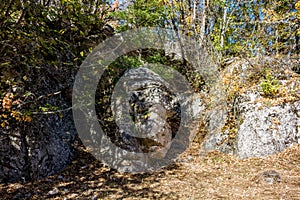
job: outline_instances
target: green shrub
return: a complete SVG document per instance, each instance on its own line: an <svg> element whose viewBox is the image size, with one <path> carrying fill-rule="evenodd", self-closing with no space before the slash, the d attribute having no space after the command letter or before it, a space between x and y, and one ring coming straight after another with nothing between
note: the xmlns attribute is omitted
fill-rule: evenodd
<svg viewBox="0 0 300 200"><path fill-rule="evenodd" d="M280 86L277 79L276 79L271 75L267 75L265 80L263 80L260 84L261 89L263 93L266 97L273 97L279 92Z"/></svg>

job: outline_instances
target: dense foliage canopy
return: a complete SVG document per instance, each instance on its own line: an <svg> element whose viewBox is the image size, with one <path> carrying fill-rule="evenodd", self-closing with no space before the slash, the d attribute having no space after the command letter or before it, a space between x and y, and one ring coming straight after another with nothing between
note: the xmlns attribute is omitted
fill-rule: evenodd
<svg viewBox="0 0 300 200"><path fill-rule="evenodd" d="M60 94L70 102L69 91L78 68L84 58L97 44L113 34L114 30L118 32L139 27L157 26L172 29L183 34L196 38L200 45L214 49L211 53L216 55L216 62L228 57L236 56L278 55L299 58L300 16L300 2L295 0L272 1L252 0L243 1L223 0L151 0L119 0L114 1L96 0L92 1L80 0L4 0L0 2L0 41L1 45L0 54L0 91L1 107L0 124L2 128L9 128L11 123L31 122L32 115L39 113L60 113L59 110L67 108L58 103L50 104L45 100L52 95ZM147 61L164 63L168 62L164 56L163 52L147 51L140 51L124 57L116 65L130 64L126 66L134 66L138 64L141 54ZM201 87L201 79L196 74L184 72L191 77L191 82L197 87ZM185 63L177 63L182 68ZM167 63L175 66L176 68L176 63Z"/></svg>

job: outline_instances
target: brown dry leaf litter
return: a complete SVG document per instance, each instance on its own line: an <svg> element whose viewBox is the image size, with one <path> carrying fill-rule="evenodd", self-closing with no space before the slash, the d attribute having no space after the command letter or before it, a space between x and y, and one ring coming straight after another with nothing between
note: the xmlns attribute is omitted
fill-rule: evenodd
<svg viewBox="0 0 300 200"><path fill-rule="evenodd" d="M204 155L199 154L199 144L193 143L192 147L181 156L173 165L154 173L148 174L122 174L105 167L86 152L82 151L77 159L61 173L35 182L24 184L4 184L0 185L0 199L109 199L296 199L300 200L300 145L296 145L276 155L271 156L264 159L256 158L240 160L235 157L217 152L209 152Z"/></svg>

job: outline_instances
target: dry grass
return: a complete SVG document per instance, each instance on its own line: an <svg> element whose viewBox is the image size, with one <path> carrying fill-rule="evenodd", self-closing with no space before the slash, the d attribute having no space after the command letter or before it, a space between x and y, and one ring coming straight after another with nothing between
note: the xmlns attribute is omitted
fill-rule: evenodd
<svg viewBox="0 0 300 200"><path fill-rule="evenodd" d="M192 147L182 155L179 161L168 167L157 172L149 174L122 174L104 167L86 152L82 152L78 158L68 167L61 173L32 183L22 184L4 184L0 185L0 199L46 199L300 199L300 144L286 150L280 154L271 156L264 159L257 158L253 159L240 160L235 157L217 152L210 152L200 155L199 150L199 144L194 143ZM262 175L266 170L274 170L279 173L281 179L272 183L267 182Z"/></svg>

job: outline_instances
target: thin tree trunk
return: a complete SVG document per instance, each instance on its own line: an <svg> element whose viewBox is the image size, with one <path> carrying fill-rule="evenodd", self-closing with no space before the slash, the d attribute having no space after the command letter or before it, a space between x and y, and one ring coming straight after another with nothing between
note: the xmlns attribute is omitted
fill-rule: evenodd
<svg viewBox="0 0 300 200"><path fill-rule="evenodd" d="M220 46L223 50L224 45L224 41L226 29L228 28L226 26L227 22L226 24L227 14L227 8L225 5L224 10L222 24L221 33Z"/></svg>
<svg viewBox="0 0 300 200"><path fill-rule="evenodd" d="M204 42L205 37L206 21L206 11L209 1L210 0L207 0L207 3L206 0L201 0L202 2L202 7L203 5L202 10L201 26L200 37L203 44Z"/></svg>

